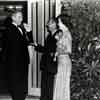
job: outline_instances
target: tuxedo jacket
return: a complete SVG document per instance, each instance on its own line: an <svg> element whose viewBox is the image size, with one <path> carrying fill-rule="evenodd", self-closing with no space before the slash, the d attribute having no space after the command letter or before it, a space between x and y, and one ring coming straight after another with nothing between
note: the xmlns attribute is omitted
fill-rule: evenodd
<svg viewBox="0 0 100 100"><path fill-rule="evenodd" d="M20 31L15 25L11 24L6 30L5 32L6 36L6 53L7 61L8 59L10 63L21 64L25 63L28 64L29 62L28 45L30 44L30 41L27 40L25 36L25 30L24 32L22 28L23 36L22 33Z"/></svg>
<svg viewBox="0 0 100 100"><path fill-rule="evenodd" d="M59 30L55 32L54 35L50 35L52 34L50 32L46 39L44 45L45 46L39 45L35 47L36 51L43 53L41 59L40 64L40 68L42 71L46 71L52 73L52 74L56 74L57 72L57 61L52 60L54 59L54 55L56 51L57 45L56 47L57 39L56 41L55 36L59 31Z"/></svg>
<svg viewBox="0 0 100 100"><path fill-rule="evenodd" d="M31 41L32 43L32 39L31 40L27 40L25 34L25 30L24 32L22 28L23 34L22 36L21 32L15 25L11 24L12 25L9 25L5 31L5 38L6 42L5 51L4 49L6 58L5 60L6 60L5 64L6 62L6 67L8 75L8 81L10 78L10 81L13 87L15 87L19 84L23 84L24 87L25 81L26 80L27 80L28 67L29 61L28 44L29 45ZM30 32L29 34L31 34ZM32 35L30 36L32 37Z"/></svg>

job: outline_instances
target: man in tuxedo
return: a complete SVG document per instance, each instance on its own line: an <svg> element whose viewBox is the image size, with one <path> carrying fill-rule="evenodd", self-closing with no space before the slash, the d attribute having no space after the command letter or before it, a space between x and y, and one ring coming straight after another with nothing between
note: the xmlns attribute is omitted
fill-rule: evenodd
<svg viewBox="0 0 100 100"><path fill-rule="evenodd" d="M32 34L31 29L27 24L23 24L21 27L22 20L23 22L23 17L22 12L18 11L12 11L11 16L11 20L12 20L11 24L7 25L7 28L5 32L6 40L6 47L5 51L6 59L6 63L7 75L8 85L9 91L13 99L14 100L24 100L26 96L28 84L27 85L28 81L28 72L29 56L28 47L30 46L30 42L34 42L32 40ZM29 38L30 36L31 38L31 39Z"/></svg>
<svg viewBox="0 0 100 100"><path fill-rule="evenodd" d="M54 78L57 72L57 61L54 61L54 57L56 50L56 44L57 40L56 40L55 36L58 32L58 27L56 18L51 18L49 22L47 23L48 35L45 41L44 46L43 46L39 44L35 43L35 50L39 52L43 53L41 59L40 64L40 68L42 73L41 74L41 95L40 100L53 100L53 96L54 82Z"/></svg>

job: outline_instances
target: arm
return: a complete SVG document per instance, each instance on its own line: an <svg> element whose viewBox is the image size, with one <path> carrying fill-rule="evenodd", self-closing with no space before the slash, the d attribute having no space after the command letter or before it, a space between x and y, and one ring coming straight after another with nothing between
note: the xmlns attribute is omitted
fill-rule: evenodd
<svg viewBox="0 0 100 100"><path fill-rule="evenodd" d="M26 37L28 41L30 44L34 42L33 39L32 31L28 32L26 32L27 37Z"/></svg>
<svg viewBox="0 0 100 100"><path fill-rule="evenodd" d="M35 41L33 41L33 36L31 26L25 23L24 22L21 26L20 24L20 28L24 31L22 32L25 32L25 39L27 43L27 45L33 45L31 44Z"/></svg>
<svg viewBox="0 0 100 100"><path fill-rule="evenodd" d="M45 41L43 46L39 44L38 43L35 47L36 51L44 53L54 53L56 49L56 39L50 35L48 35Z"/></svg>
<svg viewBox="0 0 100 100"><path fill-rule="evenodd" d="M34 44L35 49L37 52L46 53L46 47L39 44L35 45Z"/></svg>

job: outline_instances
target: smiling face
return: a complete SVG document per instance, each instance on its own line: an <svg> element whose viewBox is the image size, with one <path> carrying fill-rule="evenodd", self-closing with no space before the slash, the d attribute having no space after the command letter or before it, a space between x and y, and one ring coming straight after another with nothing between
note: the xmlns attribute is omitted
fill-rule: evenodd
<svg viewBox="0 0 100 100"><path fill-rule="evenodd" d="M21 12L17 12L13 14L12 17L13 22L17 24L18 25L20 25L21 24L23 20L23 16Z"/></svg>

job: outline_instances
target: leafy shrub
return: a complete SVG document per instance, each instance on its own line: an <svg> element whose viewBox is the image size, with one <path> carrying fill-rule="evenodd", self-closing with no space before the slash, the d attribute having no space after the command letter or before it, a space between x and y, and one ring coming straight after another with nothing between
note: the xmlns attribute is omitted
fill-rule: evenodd
<svg viewBox="0 0 100 100"><path fill-rule="evenodd" d="M94 0L95 1L89 0L85 2L78 0L78 2L73 2L71 1L67 2L67 0L63 0L62 3L62 13L66 13L69 16L73 27L70 28L71 33L72 33L73 42L72 51L73 49L72 58L72 62L73 66L71 80L71 100L100 100L100 1Z"/></svg>

